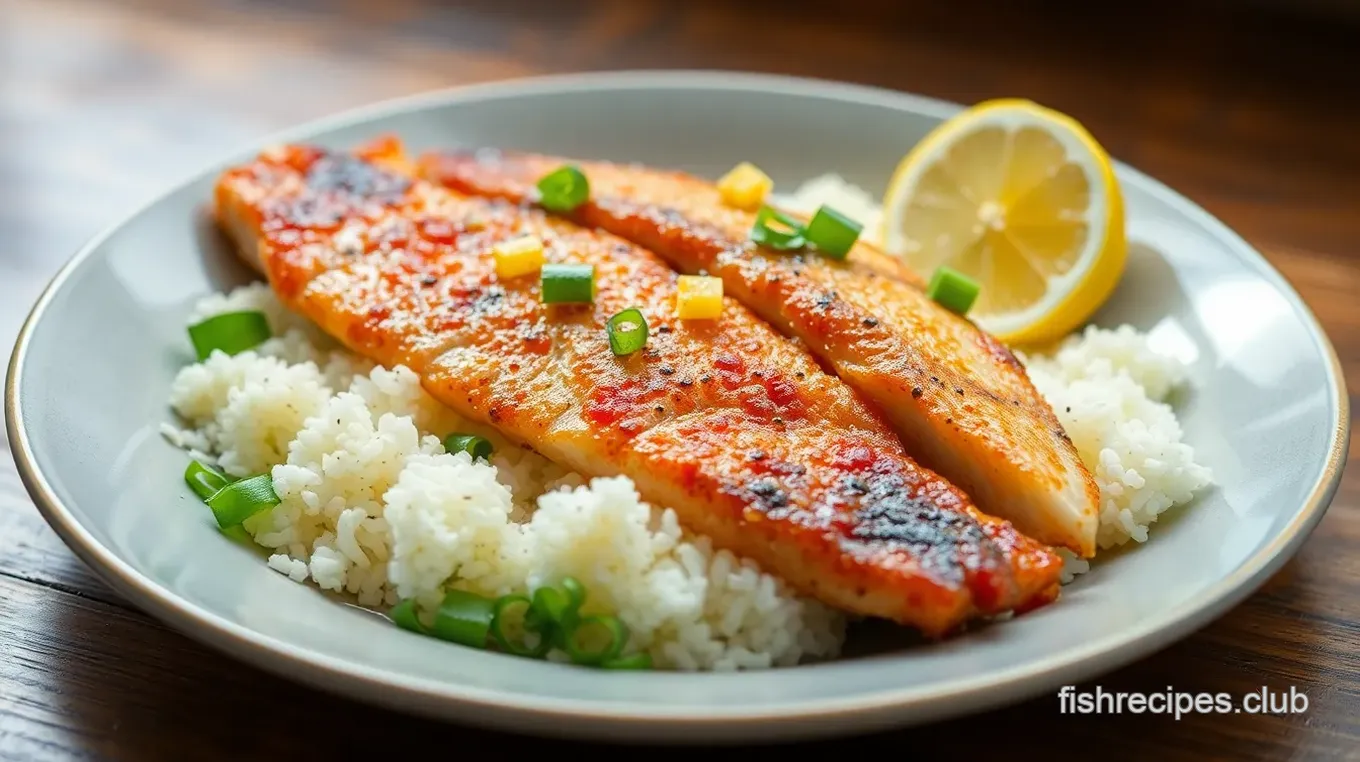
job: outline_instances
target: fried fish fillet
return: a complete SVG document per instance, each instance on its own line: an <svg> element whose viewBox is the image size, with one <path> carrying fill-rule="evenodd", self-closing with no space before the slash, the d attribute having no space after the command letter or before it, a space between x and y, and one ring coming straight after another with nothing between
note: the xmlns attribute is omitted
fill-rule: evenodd
<svg viewBox="0 0 1360 762"><path fill-rule="evenodd" d="M244 256L263 272L283 302L355 351L383 364L410 366L433 396L463 415L588 476L628 475L646 500L673 508L684 527L760 564L804 593L852 613L887 618L939 637L977 616L1031 608L1056 598L1061 563L1054 552L974 508L959 489L914 462L872 408L804 351L730 299L720 320L684 321L674 317L677 274L657 256L622 240L503 200L467 197L413 178L394 140L350 155L302 145L279 148L222 174L216 189L216 215ZM598 275L594 304L542 304L539 275L499 278L491 248L526 234L543 240L547 262L592 263ZM610 352L604 325L610 316L634 306L645 314L651 336L644 350L621 357Z"/></svg>
<svg viewBox="0 0 1360 762"><path fill-rule="evenodd" d="M809 253L775 252L756 246L747 239L756 215L725 206L714 184L686 173L599 162L574 162L588 176L592 198L571 215L576 221L608 231L655 251L684 273L706 272L723 278L725 289L785 334L796 338L885 414L913 457L963 489L984 512L1010 520L1029 537L1090 557L1095 551L1099 490L1049 405L1036 391L1020 361L999 341L926 297L920 277L871 246L859 243L844 262ZM540 155L483 151L433 153L420 159L422 175L458 191L519 201L536 199L535 181L568 160Z"/></svg>

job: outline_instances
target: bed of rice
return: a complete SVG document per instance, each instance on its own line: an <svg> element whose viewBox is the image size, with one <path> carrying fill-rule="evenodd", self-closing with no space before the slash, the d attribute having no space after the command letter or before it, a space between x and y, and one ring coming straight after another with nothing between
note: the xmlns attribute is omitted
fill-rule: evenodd
<svg viewBox="0 0 1360 762"><path fill-rule="evenodd" d="M847 620L840 612L796 595L777 578L681 529L672 510L644 503L626 477L586 480L459 417L427 395L410 369L380 367L338 348L313 326L284 310L263 283L202 300L189 322L227 311L255 309L268 315L275 337L254 350L230 356L220 353L183 369L172 384L170 405L180 420L163 428L170 441L235 477L270 472L281 503L245 522L246 531L269 552L268 566L296 581L352 595L359 604L381 609L407 597L433 605L449 586L491 596L529 591L572 574L588 589L587 611L617 614L631 630L630 652L647 651L657 667L684 670L762 669L833 657L843 645ZM1198 464L1165 397L1184 380L1184 367L1150 349L1145 337L1127 327L1109 330L1092 327L1050 352L1025 357L1035 384L1051 403L1101 487L1100 548L1146 541L1149 527L1165 510L1188 501L1211 480L1209 470ZM801 206L828 202L868 220L879 214L871 196L830 175L805 184L792 199ZM438 435L455 431L483 434L496 445L489 463L445 452ZM1067 579L1087 569L1087 562L1069 558Z"/></svg>

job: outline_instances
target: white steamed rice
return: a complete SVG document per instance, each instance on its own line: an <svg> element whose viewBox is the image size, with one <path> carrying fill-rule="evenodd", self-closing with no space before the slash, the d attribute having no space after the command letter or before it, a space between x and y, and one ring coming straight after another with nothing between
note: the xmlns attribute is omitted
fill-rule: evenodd
<svg viewBox="0 0 1360 762"><path fill-rule="evenodd" d="M588 591L587 611L617 614L632 631L631 648L648 652L657 666L685 670L726 670L770 667L837 655L844 638L845 617L825 605L795 596L784 583L753 565L682 531L673 512L646 505L627 478L585 479L462 419L427 395L410 369L377 367L310 335L302 321L283 310L265 285L255 284L202 302L191 319L233 310L258 309L267 315L277 336L254 350L230 356L220 353L180 371L172 386L170 403L185 425L164 427L170 440L236 477L269 471L281 503L244 524L254 541L270 550L269 566L296 581L351 594L361 605L384 607L410 597L427 606L438 602L446 585L490 596L529 591L572 574ZM489 464L445 452L435 432L476 432L493 440L495 451Z"/></svg>
<svg viewBox="0 0 1360 762"><path fill-rule="evenodd" d="M424 393L415 374L403 367L386 369L338 348L314 326L284 309L263 283L200 301L189 321L244 308L266 313L276 338L234 357L220 353L183 369L173 383L170 402L182 425L164 425L165 436L190 454L235 476L270 472L281 503L244 524L254 541L270 551L268 566L293 580L352 595L359 604L381 608L411 597L428 606L438 602L447 586L491 596L527 592L571 574L586 584L589 612L616 613L631 629L630 651L647 651L658 667L686 670L759 669L836 656L845 638L846 616L824 605L795 595L782 581L680 529L673 511L642 502L630 480L622 477L587 480L460 417ZM1035 384L1051 403L1099 484L1102 498L1098 542L1102 549L1147 540L1149 526L1166 510L1189 501L1211 478L1182 437L1174 411L1162 401L1185 377L1177 360L1151 352L1145 337L1125 326L1115 330L1089 328L1050 354L1026 358ZM812 180L791 197L799 207L830 203L865 220L878 219L876 200L833 175ZM436 433L480 433L496 445L490 464L446 452ZM1068 578L1087 569L1087 562L1068 557Z"/></svg>
<svg viewBox="0 0 1360 762"><path fill-rule="evenodd" d="M1174 411L1165 401L1170 392L1185 383L1185 369L1178 361L1150 350L1146 337L1127 325L1112 330L1089 326L1081 334L1069 337L1052 353L1023 357L1035 387L1047 399L1100 488L1097 547L1104 550L1148 539L1150 526L1163 512L1189 501L1212 480L1210 469L1195 462L1194 449L1182 441L1182 432ZM1090 563L1064 552L1068 575L1087 571Z"/></svg>

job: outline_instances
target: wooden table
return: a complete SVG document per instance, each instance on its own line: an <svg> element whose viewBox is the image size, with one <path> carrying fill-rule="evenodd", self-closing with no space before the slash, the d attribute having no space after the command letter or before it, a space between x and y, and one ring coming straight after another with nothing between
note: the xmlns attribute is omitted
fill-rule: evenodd
<svg viewBox="0 0 1360 762"><path fill-rule="evenodd" d="M1313 307L1339 349L1351 388L1360 388L1360 57L1360 29L1337 20L1280 17L1215 3L1140 3L1122 19L1098 3L1051 8L1052 3L912 2L762 3L638 0L504 0L446 5L405 0L343 2L0 0L0 347L7 347L44 282L80 243L166 186L251 139L296 122L382 98L475 81L566 70L679 67L777 71L883 85L964 102L1002 95L1025 95L1075 115L1116 155L1188 194L1260 247ZM0 759L309 759L420 754L420 747L507 751L570 745L520 739L417 720L298 687L221 656L154 622L112 593L66 549L33 508L7 457L0 457ZM885 742L904 756L972 760L994 751L1022 758L1064 749L1080 760L1097 748L1108 759L1282 758L1297 751L1314 758L1360 758L1360 470L1351 468L1329 513L1295 560L1248 601L1186 641L1096 682L1107 690L1249 691L1260 686L1306 691L1311 703L1304 715L1061 716L1054 696L989 714L851 743Z"/></svg>

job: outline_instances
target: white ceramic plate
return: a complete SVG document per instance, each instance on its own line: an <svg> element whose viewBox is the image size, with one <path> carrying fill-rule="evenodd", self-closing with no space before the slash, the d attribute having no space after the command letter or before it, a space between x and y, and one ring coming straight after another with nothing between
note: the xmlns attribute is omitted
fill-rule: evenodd
<svg viewBox="0 0 1360 762"><path fill-rule="evenodd" d="M74 551L130 600L197 639L280 674L366 700L449 719L562 735L704 741L829 735L925 721L1019 700L1120 666L1189 633L1244 598L1292 555L1323 514L1339 480L1348 437L1347 397L1334 350L1301 300L1249 245L1197 206L1150 178L1121 165L1132 251L1128 274L1096 322L1135 324L1190 364L1194 388L1178 404L1187 437L1218 483L1191 506L1159 520L1147 545L1105 559L1067 589L1061 603L946 643L917 648L878 642L856 648L860 655L825 664L742 674L622 673L581 669L466 649L411 634L272 572L250 551L223 540L180 480L186 457L159 437L171 377L191 359L183 325L193 300L247 278L202 214L217 171L273 142L304 139L343 148L390 130L416 150L455 145L525 148L578 157L646 161L715 176L741 159L766 167L783 187L829 170L879 192L902 154L956 106L897 93L816 81L719 73L672 72L567 76L473 87L384 104L303 127L249 147L163 196L81 249L43 294L22 332L9 369L6 403L8 433L23 479L47 519Z"/></svg>

